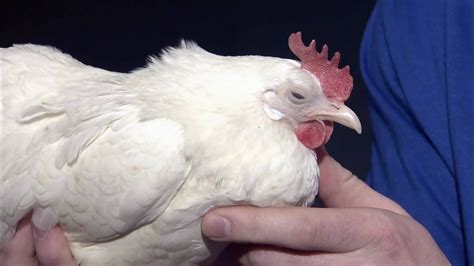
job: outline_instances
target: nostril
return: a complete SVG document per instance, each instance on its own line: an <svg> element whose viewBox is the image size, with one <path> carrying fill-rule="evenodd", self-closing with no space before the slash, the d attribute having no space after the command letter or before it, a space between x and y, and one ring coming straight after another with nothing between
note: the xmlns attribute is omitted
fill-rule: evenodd
<svg viewBox="0 0 474 266"><path fill-rule="evenodd" d="M333 107L338 110L342 109L341 108L339 104L331 103L330 102L331 107Z"/></svg>

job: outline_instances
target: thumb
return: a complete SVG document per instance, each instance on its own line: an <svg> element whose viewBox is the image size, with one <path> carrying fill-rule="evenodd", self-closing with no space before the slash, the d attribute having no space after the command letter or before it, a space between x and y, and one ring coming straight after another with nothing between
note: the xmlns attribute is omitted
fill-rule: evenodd
<svg viewBox="0 0 474 266"><path fill-rule="evenodd" d="M400 214L407 215L406 211L393 201L372 189L366 184L351 172L345 168L327 153L325 146L321 146L316 151L320 172L320 176L319 197L327 207L339 208L348 207L369 207L389 210Z"/></svg>
<svg viewBox="0 0 474 266"><path fill-rule="evenodd" d="M34 210L32 218L32 225L36 255L40 265L77 265L69 248L69 244L61 228L57 225L58 217L50 208L38 208Z"/></svg>
<svg viewBox="0 0 474 266"><path fill-rule="evenodd" d="M64 233L60 227L56 226L47 231L45 231L32 225L33 229L34 241L36 252L36 256L38 260L40 265L62 265L66 266L68 265L73 266L78 265L75 260L69 249L69 245Z"/></svg>

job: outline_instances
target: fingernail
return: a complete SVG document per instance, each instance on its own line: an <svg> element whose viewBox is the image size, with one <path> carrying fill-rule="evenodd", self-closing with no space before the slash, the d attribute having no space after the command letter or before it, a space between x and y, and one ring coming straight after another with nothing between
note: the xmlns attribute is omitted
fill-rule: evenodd
<svg viewBox="0 0 474 266"><path fill-rule="evenodd" d="M208 237L214 240L224 240L229 236L230 230L230 223L228 219L218 215L213 214L209 214L204 220L203 218L202 229L204 234Z"/></svg>
<svg viewBox="0 0 474 266"><path fill-rule="evenodd" d="M47 237L49 231L42 230L33 225L32 227L33 229L33 233L34 237L38 240L45 240Z"/></svg>

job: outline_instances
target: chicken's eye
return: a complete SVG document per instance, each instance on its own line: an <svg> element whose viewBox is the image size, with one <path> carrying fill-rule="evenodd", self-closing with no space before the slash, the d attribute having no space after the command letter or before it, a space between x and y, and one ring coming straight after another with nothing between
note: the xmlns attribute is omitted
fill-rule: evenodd
<svg viewBox="0 0 474 266"><path fill-rule="evenodd" d="M305 102L306 98L301 94L297 92L292 91L291 93L290 91L289 99L292 103L297 104L301 104Z"/></svg>
<svg viewBox="0 0 474 266"><path fill-rule="evenodd" d="M299 100L303 100L305 99L304 96L303 96L300 94L296 92L291 92L292 96Z"/></svg>

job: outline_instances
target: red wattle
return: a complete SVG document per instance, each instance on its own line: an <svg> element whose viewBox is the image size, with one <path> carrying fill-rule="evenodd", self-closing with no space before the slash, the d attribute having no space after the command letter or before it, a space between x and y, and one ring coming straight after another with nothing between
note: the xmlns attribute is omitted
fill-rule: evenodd
<svg viewBox="0 0 474 266"><path fill-rule="evenodd" d="M325 122L317 121L312 121L299 124L295 130L295 133L299 141L309 149L315 149L328 142L333 131L333 123L330 121L323 121Z"/></svg>

